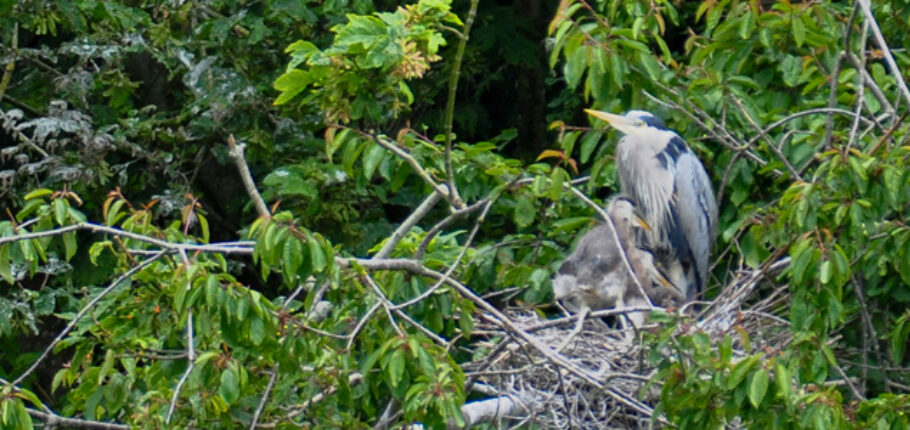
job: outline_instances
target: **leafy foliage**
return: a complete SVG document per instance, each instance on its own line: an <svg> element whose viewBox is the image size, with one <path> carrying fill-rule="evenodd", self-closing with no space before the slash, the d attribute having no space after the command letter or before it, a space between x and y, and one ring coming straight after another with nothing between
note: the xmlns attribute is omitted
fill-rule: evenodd
<svg viewBox="0 0 910 430"><path fill-rule="evenodd" d="M500 305L542 306L551 299L549 280L574 238L593 222L594 213L565 184L583 174L586 194L603 196L617 189L610 131L579 124L582 105L618 112L633 107L654 110L691 142L716 182L721 213L712 296L744 270L760 270L788 255L790 267L758 289L760 297L787 297L774 303L775 318L787 320L788 350L766 350L736 324L724 338L711 338L682 317L655 316L664 327L648 339L661 395L657 411L680 428L714 428L732 423L759 428L907 428L906 373L910 335L910 231L906 215L910 198L906 114L910 99L898 78L910 65L906 51L892 50L898 68L890 67L873 31L897 48L910 44L910 5L901 1L874 2L875 26L856 3L818 2L561 0L553 15L546 43L502 34L534 23L501 25L494 18L518 13L441 0L402 3L368 2L0 2L2 45L0 188L8 220L0 221L0 358L2 428L30 428L49 404L63 416L152 428L175 427L235 428L255 421L277 427L366 427L390 412L401 423L465 424L462 407L472 394L465 365L498 341L473 330L481 301L460 287ZM472 84L450 96L476 104L486 85L510 87L481 54L508 50L514 41L524 54L542 45L554 75L546 88L553 147L526 159L514 159L517 124L482 124L470 106L446 111L450 76ZM274 214L250 215L243 190L222 140L237 135ZM534 68L527 56L509 53L502 62ZM478 10L478 28L475 40L467 27ZM446 136L447 122L454 114L455 135ZM51 346L48 357L26 345ZM495 130L473 141L457 137Z"/></svg>

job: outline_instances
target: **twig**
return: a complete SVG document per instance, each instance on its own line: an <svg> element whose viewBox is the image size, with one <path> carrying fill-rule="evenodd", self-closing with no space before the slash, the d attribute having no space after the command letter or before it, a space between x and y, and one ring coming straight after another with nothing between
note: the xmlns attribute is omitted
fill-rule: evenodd
<svg viewBox="0 0 910 430"><path fill-rule="evenodd" d="M440 193L433 191L405 220L393 233L386 242L379 252L375 254L374 258L387 258L391 253L400 241L411 229L415 225L422 219L423 219L442 197Z"/></svg>
<svg viewBox="0 0 910 430"><path fill-rule="evenodd" d="M857 76L858 82L856 102L855 115L851 127L847 141L846 148L847 152L853 144L859 125L859 121L858 119L861 115L863 106L865 102L864 96L865 84L865 75L862 73L858 73ZM863 20L862 35L860 39L860 49L864 51L868 32L868 20ZM866 57L864 56L860 61L859 70L865 70L865 65Z"/></svg>
<svg viewBox="0 0 910 430"><path fill-rule="evenodd" d="M830 81L829 94L828 108L833 109L837 103L837 91L841 69L845 57L845 53L841 53L836 60L834 69L831 75ZM824 142L822 148L829 149L833 138L833 133L834 117L833 113L828 113L825 130ZM849 50L849 47L844 48Z"/></svg>
<svg viewBox="0 0 910 430"><path fill-rule="evenodd" d="M124 281L159 259L164 255L164 252L159 252L158 254L134 267L119 277L81 309L72 320L56 337L45 349L39 358L33 362L31 366L12 382L12 385L18 385L37 369L37 368L47 357L50 353L95 305Z"/></svg>
<svg viewBox="0 0 910 430"><path fill-rule="evenodd" d="M870 6L869 0L857 0L865 16L865 20L871 28L876 41L881 50L889 70L893 75L901 94L904 96L906 102L910 105L910 90L904 80L900 71L900 67L896 63L890 50L875 19Z"/></svg>
<svg viewBox="0 0 910 430"><path fill-rule="evenodd" d="M759 136L765 139L769 148L776 155L789 171L792 177L797 180L802 181L801 177L797 171L776 145L775 141L769 137L748 112L740 100L736 97L730 97L750 125L759 133Z"/></svg>
<svg viewBox="0 0 910 430"><path fill-rule="evenodd" d="M265 406L268 400L270 393L274 386L278 376L280 363L276 363L272 370L268 384L258 406L253 415L249 429L254 430L257 426L258 421Z"/></svg>
<svg viewBox="0 0 910 430"><path fill-rule="evenodd" d="M313 396L313 397L296 407L279 421L261 424L257 424L255 428L276 428L279 423L289 420L305 412L310 405L320 402L327 396L332 394L337 390L337 386L331 386L322 392ZM352 386L358 385L363 379L363 375L359 372L354 372L348 376L348 384Z"/></svg>
<svg viewBox="0 0 910 430"><path fill-rule="evenodd" d="M585 381L598 389L602 390L615 400L642 414L649 416L653 415L653 410L646 405L611 387L606 386L593 375L580 368L560 354L554 352L551 348L520 328L498 309L483 299L466 286L453 279L447 279L446 283L491 315L495 319L494 323L523 340L556 365L561 367ZM336 263L343 267L348 266L354 263L376 270L406 270L419 275L440 279L445 279L443 274L428 268L413 260L401 259L377 260L348 259L336 258ZM666 423L666 419L660 418L661 423Z"/></svg>
<svg viewBox="0 0 910 430"><path fill-rule="evenodd" d="M476 222L456 259L444 273L444 277L438 280L433 286L414 298L394 307L396 310L404 308L412 305L423 300L437 290L451 275L458 266L466 254L478 231L492 205L493 200L485 199L486 203L483 210L479 216Z"/></svg>
<svg viewBox="0 0 910 430"><path fill-rule="evenodd" d="M2 78L0 81L0 100L2 100L10 83L15 67L16 58L15 53L18 47L19 22L14 21L13 26L13 33L10 47L13 54L10 58L10 62L6 66Z"/></svg>
<svg viewBox="0 0 910 430"><path fill-rule="evenodd" d="M469 206L455 211L431 228L427 233L415 253L414 258L418 260L421 260L427 248L434 237L446 227L456 220L463 218L481 208L486 204L488 199L482 199Z"/></svg>
<svg viewBox="0 0 910 430"><path fill-rule="evenodd" d="M253 248L252 244L245 242L238 242L236 246L228 245L184 243L174 243L149 236L123 230L118 228L88 222L84 222L54 229L11 236L0 237L0 245L7 243L59 235L72 231L85 230L104 233L136 240L158 246L162 250L154 251L156 255L162 252L177 252L181 250L192 252L213 252L227 254L240 254L247 255L252 254Z"/></svg>
<svg viewBox="0 0 910 430"><path fill-rule="evenodd" d="M382 135L367 133L357 129L346 127L357 133L368 137L381 146L404 160L410 165L417 175L435 191L441 195L445 196L450 205L460 210L464 204L459 200L453 199L448 189L434 180L432 176L420 164L412 155L396 144L387 140Z"/></svg>
<svg viewBox="0 0 910 430"><path fill-rule="evenodd" d="M130 430L130 426L120 424L73 418L63 417L50 412L43 412L30 408L26 408L28 414L34 418L44 422L46 428L54 428L58 427L91 429L104 430Z"/></svg>
<svg viewBox="0 0 910 430"><path fill-rule="evenodd" d="M245 144L237 144L232 134L228 136L227 142L229 146L229 154L234 161L248 194L252 200L259 216L262 217L269 217L271 214L269 210L261 196L251 175L246 161L244 155Z"/></svg>
<svg viewBox="0 0 910 430"><path fill-rule="evenodd" d="M420 331L425 335L439 344L443 346L447 345L448 341L422 325L416 321L391 302L385 295L379 286L375 282L369 274L363 273L364 278L382 303L387 312L393 312L401 318ZM392 321L393 325L395 325L391 315L388 316ZM397 326L393 327L398 330Z"/></svg>
<svg viewBox="0 0 910 430"><path fill-rule="evenodd" d="M445 160L447 180L451 200L458 203L462 202L455 183L451 154L453 149L453 140L452 131L453 127L455 102L462 61L469 34L474 21L479 0L471 0L470 7L456 52L449 81L449 90L445 113L445 125L444 129L445 139ZM461 208L462 204L459 204L455 206Z"/></svg>
<svg viewBox="0 0 910 430"><path fill-rule="evenodd" d="M381 302L377 301L365 314L351 332L348 336L348 340L345 349L350 350L357 336L375 312L382 306Z"/></svg>
<svg viewBox="0 0 910 430"><path fill-rule="evenodd" d="M171 419L176 406L180 391L191 373L194 369L195 365L195 351L193 321L193 311L191 307L188 311L187 320L187 344L188 358L187 356L188 365L185 371L174 390L166 418L165 424L170 424Z"/></svg>

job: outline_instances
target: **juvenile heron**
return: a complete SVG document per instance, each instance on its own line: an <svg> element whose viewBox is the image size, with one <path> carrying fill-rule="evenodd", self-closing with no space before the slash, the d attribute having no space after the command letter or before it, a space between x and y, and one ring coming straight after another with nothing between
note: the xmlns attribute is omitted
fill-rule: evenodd
<svg viewBox="0 0 910 430"><path fill-rule="evenodd" d="M647 307L649 303L647 296L660 306L667 307L681 303L685 298L673 288L666 288L671 284L655 266L652 254L639 248L635 239L636 231L644 227L631 202L624 198L614 198L607 207L608 215L616 229L616 237L608 224L602 224L587 232L579 241L574 251L565 259L553 281L554 296L573 312L580 312L583 308L598 309L629 306L634 307ZM642 313L629 315L635 326L641 326L646 316ZM629 266L623 261L623 254L628 258Z"/></svg>
<svg viewBox="0 0 910 430"><path fill-rule="evenodd" d="M621 191L630 197L651 229L644 232L643 245L651 249L671 281L680 288L686 298L693 299L704 289L709 261L717 224L717 206L711 182L702 164L684 141L675 131L668 129L660 119L648 112L636 110L620 115L586 109L588 114L605 121L624 134L616 149L617 164Z"/></svg>

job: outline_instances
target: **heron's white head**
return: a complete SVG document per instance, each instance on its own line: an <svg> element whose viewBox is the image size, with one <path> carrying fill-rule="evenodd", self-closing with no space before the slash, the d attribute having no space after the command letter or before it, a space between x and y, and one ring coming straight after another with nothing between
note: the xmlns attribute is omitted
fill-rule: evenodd
<svg viewBox="0 0 910 430"><path fill-rule="evenodd" d="M603 120L621 132L628 135L640 135L648 131L662 130L667 130L662 120L649 112L640 110L632 110L623 115L619 115L595 110L586 109L585 112L594 117Z"/></svg>

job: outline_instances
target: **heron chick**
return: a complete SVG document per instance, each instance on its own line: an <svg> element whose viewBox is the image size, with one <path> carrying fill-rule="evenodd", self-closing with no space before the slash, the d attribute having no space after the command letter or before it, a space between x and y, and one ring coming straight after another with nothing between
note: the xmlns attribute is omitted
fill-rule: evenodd
<svg viewBox="0 0 910 430"><path fill-rule="evenodd" d="M672 283L678 286L687 299L694 299L704 290L711 251L716 233L718 210L711 182L702 164L685 142L676 132L667 128L661 120L649 112L634 110L622 115L586 109L588 114L606 122L624 134L615 150L621 191L629 197L641 213L644 221L653 228L645 232L642 246L651 249Z"/></svg>
<svg viewBox="0 0 910 430"><path fill-rule="evenodd" d="M552 283L555 297L563 303L568 310L577 313L584 308L601 309L625 307L647 307L650 303L648 296L660 297L659 305L670 306L680 304L685 298L674 288L666 288L670 283L656 267L651 253L638 247L635 238L635 231L646 227L636 213L633 204L625 198L614 198L608 206L607 212L616 230L615 237L611 225L602 224L587 232L579 241L575 249L561 265ZM644 322L645 314L637 313L629 316L638 327ZM623 254L628 258L629 266L623 261Z"/></svg>

